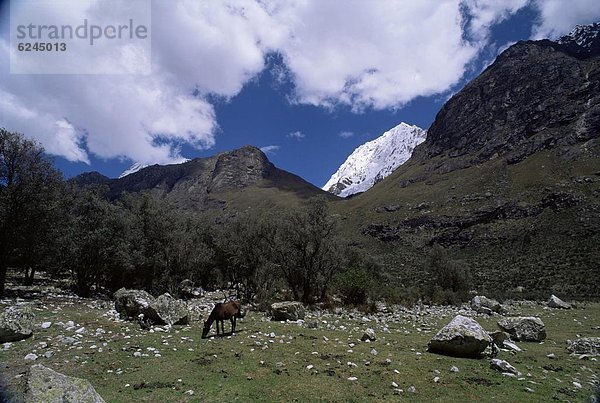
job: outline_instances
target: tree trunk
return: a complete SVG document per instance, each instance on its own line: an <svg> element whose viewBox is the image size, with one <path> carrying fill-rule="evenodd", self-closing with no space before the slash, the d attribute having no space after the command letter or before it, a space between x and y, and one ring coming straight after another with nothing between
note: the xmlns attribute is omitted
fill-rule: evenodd
<svg viewBox="0 0 600 403"><path fill-rule="evenodd" d="M312 302L312 288L310 284L304 284L303 289L302 302L306 304L308 304Z"/></svg>
<svg viewBox="0 0 600 403"><path fill-rule="evenodd" d="M24 285L27 286L31 286L33 285L35 272L35 268L31 267L25 269L25 274Z"/></svg>
<svg viewBox="0 0 600 403"><path fill-rule="evenodd" d="M7 267L4 263L0 257L0 297L4 296Z"/></svg>

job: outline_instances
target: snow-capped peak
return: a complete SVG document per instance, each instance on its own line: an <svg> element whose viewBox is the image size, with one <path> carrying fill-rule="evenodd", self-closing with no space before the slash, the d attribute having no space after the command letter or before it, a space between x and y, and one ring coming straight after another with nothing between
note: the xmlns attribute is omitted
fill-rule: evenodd
<svg viewBox="0 0 600 403"><path fill-rule="evenodd" d="M379 137L358 147L354 151L333 175L322 189L337 195L344 197L367 190L375 184L390 174L399 166L409 159L415 147L426 139L426 131L416 126L407 124L403 122L383 134Z"/></svg>

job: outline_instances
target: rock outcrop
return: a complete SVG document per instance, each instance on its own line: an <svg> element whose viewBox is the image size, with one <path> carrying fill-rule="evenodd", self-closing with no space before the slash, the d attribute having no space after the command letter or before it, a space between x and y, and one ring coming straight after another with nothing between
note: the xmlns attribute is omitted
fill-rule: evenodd
<svg viewBox="0 0 600 403"><path fill-rule="evenodd" d="M555 295L551 295L551 296L548 302L547 301L547 306L553 308L566 309L570 309L571 305L565 302L556 296Z"/></svg>
<svg viewBox="0 0 600 403"><path fill-rule="evenodd" d="M8 308L1 313L0 314L0 343L10 342L22 340L32 336L33 332L35 316L29 305L16 305Z"/></svg>
<svg viewBox="0 0 600 403"><path fill-rule="evenodd" d="M271 306L271 310L272 320L279 321L283 321L287 320L294 321L305 318L305 310L303 304L299 302L293 301L283 301L285 302L273 303Z"/></svg>
<svg viewBox="0 0 600 403"><path fill-rule="evenodd" d="M67 376L57 372L40 364L31 366L25 377L25 388L24 401L28 403L104 403L103 399L95 390L88 380Z"/></svg>
<svg viewBox="0 0 600 403"><path fill-rule="evenodd" d="M576 339L572 341L568 341L567 350L571 353L577 354L596 355L600 355L600 337L582 337Z"/></svg>
<svg viewBox="0 0 600 403"><path fill-rule="evenodd" d="M504 318L498 322L498 326L504 331L510 334L513 339L517 341L523 341L538 342L544 340L546 336L545 326L541 319L536 317L511 317L509 318Z"/></svg>
<svg viewBox="0 0 600 403"><path fill-rule="evenodd" d="M143 310L144 316L151 320L153 324L160 325L185 325L189 323L189 312L186 303L180 300L175 299L170 294L166 293L151 302L147 308Z"/></svg>
<svg viewBox="0 0 600 403"><path fill-rule="evenodd" d="M115 303L115 310L124 317L131 318L135 318L144 313L153 301L155 300L148 292L141 290L130 290L123 288L114 293Z"/></svg>
<svg viewBox="0 0 600 403"><path fill-rule="evenodd" d="M492 339L488 334L474 319L458 315L432 338L428 345L428 351L434 353L458 357L479 358L483 356L484 352L492 343Z"/></svg>

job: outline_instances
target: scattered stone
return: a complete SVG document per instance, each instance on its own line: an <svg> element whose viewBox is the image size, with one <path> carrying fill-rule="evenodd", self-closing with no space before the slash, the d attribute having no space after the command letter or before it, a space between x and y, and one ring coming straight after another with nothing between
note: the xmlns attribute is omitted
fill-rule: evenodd
<svg viewBox="0 0 600 403"><path fill-rule="evenodd" d="M375 331L371 328L367 328L364 332L361 338L361 339L363 342L368 340L370 341L374 341L376 340L376 336Z"/></svg>
<svg viewBox="0 0 600 403"><path fill-rule="evenodd" d="M60 343L67 345L71 345L75 343L76 342L75 338L68 336L60 338Z"/></svg>
<svg viewBox="0 0 600 403"><path fill-rule="evenodd" d="M567 309L571 309L571 305L563 301L555 295L551 295L551 296L548 302L547 301L547 306L551 308Z"/></svg>
<svg viewBox="0 0 600 403"><path fill-rule="evenodd" d="M573 341L568 341L567 350L571 353L577 354L596 355L600 355L600 337L582 337L576 339Z"/></svg>
<svg viewBox="0 0 600 403"><path fill-rule="evenodd" d="M185 279L179 283L178 288L179 293L182 298L192 299L193 298L199 298L204 296L204 290L200 287L195 287L194 283L190 279Z"/></svg>
<svg viewBox="0 0 600 403"><path fill-rule="evenodd" d="M524 390L530 393L534 393L535 391L534 389L527 387L526 386Z"/></svg>
<svg viewBox="0 0 600 403"><path fill-rule="evenodd" d="M398 388L399 386L396 382L392 382L391 384L393 388Z"/></svg>
<svg viewBox="0 0 600 403"><path fill-rule="evenodd" d="M555 359L556 357L554 353L549 353L551 354L547 354L547 358L551 359Z"/></svg>
<svg viewBox="0 0 600 403"><path fill-rule="evenodd" d="M458 357L466 357L477 358L481 357L486 348L490 346L492 342L492 338L487 333L476 321L470 318L458 315L432 338L428 345L428 351L434 353Z"/></svg>
<svg viewBox="0 0 600 403"><path fill-rule="evenodd" d="M410 393L416 393L417 391L415 386L413 385L412 385L406 390Z"/></svg>
<svg viewBox="0 0 600 403"><path fill-rule="evenodd" d="M44 353L44 357L48 359L49 358L50 358L54 355L54 351L50 350L49 350Z"/></svg>
<svg viewBox="0 0 600 403"><path fill-rule="evenodd" d="M518 341L529 341L538 342L544 340L546 336L545 326L541 319L537 317L511 317L509 318L504 318L498 322L498 326L504 331L508 332L512 338Z"/></svg>
<svg viewBox="0 0 600 403"><path fill-rule="evenodd" d="M283 301L285 302L273 303L271 307L272 320L279 321L284 321L288 320L292 321L296 321L300 319L304 319L305 315L305 310L303 304L299 302L293 301Z"/></svg>
<svg viewBox="0 0 600 403"><path fill-rule="evenodd" d="M503 342L503 347L510 350L517 352L521 352L522 350L522 349L512 342L508 340L507 340Z"/></svg>
<svg viewBox="0 0 600 403"><path fill-rule="evenodd" d="M86 380L78 378L66 376L39 364L31 366L26 376L25 389L25 402L32 402L59 403L66 402L78 402L103 403L104 401L100 395L96 392L91 384Z"/></svg>
<svg viewBox="0 0 600 403"><path fill-rule="evenodd" d="M574 382L576 381L572 382L573 386L577 388L577 389L581 389L582 387L582 385L578 382Z"/></svg>
<svg viewBox="0 0 600 403"><path fill-rule="evenodd" d="M520 374L519 373L517 369L509 363L507 361L499 359L492 359L490 365L491 368L495 370L499 371L503 373L508 373L516 375Z"/></svg>
<svg viewBox="0 0 600 403"><path fill-rule="evenodd" d="M433 378L433 382L435 383L439 383L440 381L440 377L437 376Z"/></svg>
<svg viewBox="0 0 600 403"><path fill-rule="evenodd" d="M52 322L50 322L46 321L48 322L44 322L41 324L41 328L43 329L47 329L51 327L50 326L52 325Z"/></svg>
<svg viewBox="0 0 600 403"><path fill-rule="evenodd" d="M192 396L194 395L194 391L192 390L188 390L184 392L184 394Z"/></svg>
<svg viewBox="0 0 600 403"><path fill-rule="evenodd" d="M369 352L373 355L376 356L378 355L378 351L375 349L373 349Z"/></svg>
<svg viewBox="0 0 600 403"><path fill-rule="evenodd" d="M475 296L471 301L470 305L473 310L479 313L482 313L490 315L494 313L503 313L504 309L501 304L497 301L493 299L488 298L484 296Z"/></svg>
<svg viewBox="0 0 600 403"><path fill-rule="evenodd" d="M459 372L459 368L455 366L452 366L450 369L451 372L457 373Z"/></svg>
<svg viewBox="0 0 600 403"><path fill-rule="evenodd" d="M22 340L32 336L34 324L35 316L29 305L15 305L4 310L0 315L0 343L11 342Z"/></svg>
<svg viewBox="0 0 600 403"><path fill-rule="evenodd" d="M350 381L357 381L358 378L353 376L351 377L346 378Z"/></svg>
<svg viewBox="0 0 600 403"><path fill-rule="evenodd" d="M33 353L29 353L23 358L27 361L33 361L37 360L38 356L37 355Z"/></svg>

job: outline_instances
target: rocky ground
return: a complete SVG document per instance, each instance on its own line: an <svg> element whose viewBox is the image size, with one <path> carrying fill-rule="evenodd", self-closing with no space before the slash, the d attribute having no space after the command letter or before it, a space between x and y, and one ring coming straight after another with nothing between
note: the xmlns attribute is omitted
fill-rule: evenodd
<svg viewBox="0 0 600 403"><path fill-rule="evenodd" d="M390 306L380 303L376 315L343 308L328 310L316 308L307 310L304 320L282 322L272 321L266 312L252 311L238 323L238 334L217 338L201 339L202 322L198 320L208 315L214 303L223 301L223 292L209 293L202 298L188 301L191 323L184 326L153 326L143 331L138 323L121 319L111 300L79 298L60 289L34 287L20 290L21 298L8 298L0 301L0 310L17 305L30 305L35 315L33 337L0 345L0 370L3 376L5 395L19 388L32 364L40 364L62 374L87 379L105 401L249 401L328 400L351 401L409 399L413 401L443 400L448 401L588 401L598 389L600 366L597 355L569 353L567 341L583 337L600 337L600 304L578 303L570 309L550 308L543 303L513 301L503 304L507 316L536 316L544 321L547 338L540 342L511 342L500 350L495 361L489 357L480 359L456 358L427 352L428 341L457 315L473 318L487 331L498 330L497 322L504 317L498 314L477 313L469 307Z"/></svg>

